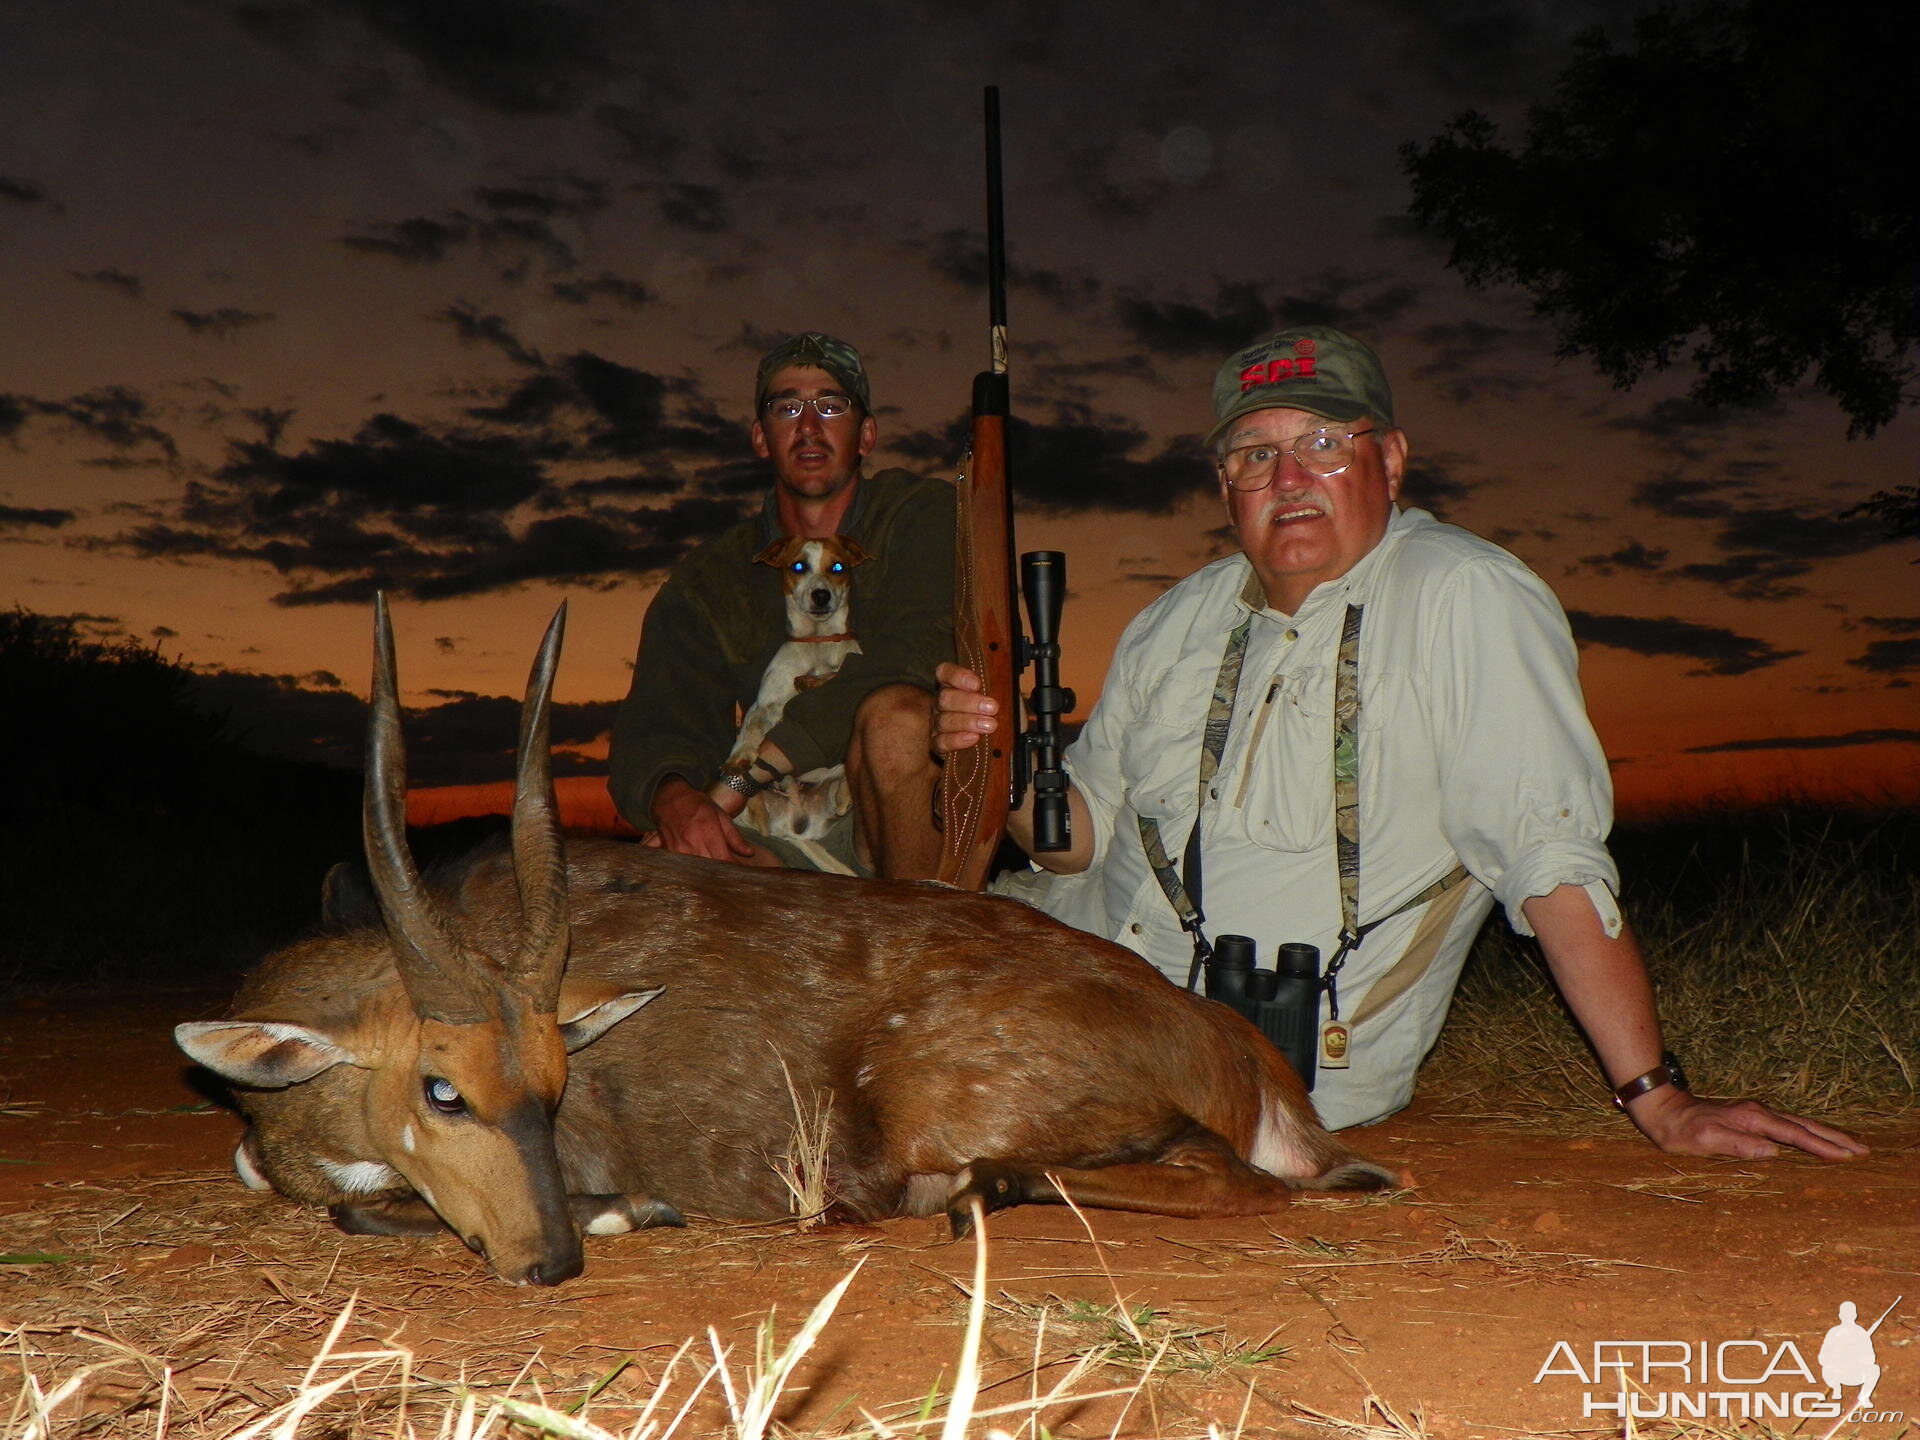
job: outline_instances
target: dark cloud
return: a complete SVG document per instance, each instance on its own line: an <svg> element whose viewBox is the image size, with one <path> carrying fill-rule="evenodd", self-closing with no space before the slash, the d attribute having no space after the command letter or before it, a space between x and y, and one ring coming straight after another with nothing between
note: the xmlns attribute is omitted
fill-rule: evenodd
<svg viewBox="0 0 1920 1440"><path fill-rule="evenodd" d="M565 114L575 109L585 88L615 73L611 34L602 22L600 7L532 0L466 0L451 6L436 0L334 0L334 8L357 17L370 29L418 61L433 79L471 102L511 115Z"/></svg>
<svg viewBox="0 0 1920 1440"><path fill-rule="evenodd" d="M1712 541L1721 558L1674 567L1670 574L1723 588L1740 599L1778 601L1804 594L1804 587L1789 583L1810 572L1817 561L1863 554L1891 541L1869 518L1803 507L1763 503L1741 479L1695 479L1669 473L1638 485L1632 493L1631 504L1663 516L1716 522Z"/></svg>
<svg viewBox="0 0 1920 1440"><path fill-rule="evenodd" d="M660 193L658 206L661 217L674 226L700 234L709 235L726 231L732 223L731 207L726 193L715 186L678 181L665 184Z"/></svg>
<svg viewBox="0 0 1920 1440"><path fill-rule="evenodd" d="M620 158L650 170L663 171L681 155L687 144L686 132L659 113L630 104L607 103L597 108L593 115L594 122L615 142L616 152Z"/></svg>
<svg viewBox="0 0 1920 1440"><path fill-rule="evenodd" d="M1444 519L1456 505L1465 501L1482 481L1465 474L1468 468L1478 464L1476 457L1460 452L1446 451L1423 453L1416 451L1408 464L1400 497L1402 502L1424 508Z"/></svg>
<svg viewBox="0 0 1920 1440"><path fill-rule="evenodd" d="M129 299L140 300L144 298L144 284L139 276L114 268L102 268L90 271L70 270L69 275L77 281L111 290Z"/></svg>
<svg viewBox="0 0 1920 1440"><path fill-rule="evenodd" d="M1896 639L1871 641L1861 655L1848 659L1847 664L1873 673L1884 674L1903 674L1920 670L1920 636Z"/></svg>
<svg viewBox="0 0 1920 1440"><path fill-rule="evenodd" d="M367 253L381 254L410 263L437 263L445 259L454 247L472 237L473 226L470 217L459 215L451 221L420 217L370 226L365 233L340 237L338 244Z"/></svg>
<svg viewBox="0 0 1920 1440"><path fill-rule="evenodd" d="M1058 193L1078 200L1098 219L1110 225L1123 225L1145 219L1173 198L1177 190L1158 165L1152 146L1138 135L1127 141L1111 141L1066 152L1056 183Z"/></svg>
<svg viewBox="0 0 1920 1440"><path fill-rule="evenodd" d="M1309 278L1298 290L1281 291L1258 281L1220 281L1212 305L1159 300L1140 294L1123 295L1116 303L1117 320L1131 336L1150 349L1169 356L1196 355L1218 359L1276 329L1309 324L1338 326L1365 336L1393 324L1419 301L1420 287L1403 283L1386 283L1383 277L1330 270Z"/></svg>
<svg viewBox="0 0 1920 1440"><path fill-rule="evenodd" d="M169 313L195 335L205 335L224 340L241 330L273 321L276 317L272 312L252 312L234 307L223 307L210 311L196 311L174 308Z"/></svg>
<svg viewBox="0 0 1920 1440"><path fill-rule="evenodd" d="M610 298L629 310L639 310L657 298L644 284L603 270L598 276L552 282L547 289L552 298L575 305L586 305L596 298Z"/></svg>
<svg viewBox="0 0 1920 1440"><path fill-rule="evenodd" d="M1699 668L1686 672L1693 675L1740 675L1778 664L1804 652L1779 650L1768 642L1721 627L1708 626L1671 617L1655 618L1600 614L1572 609L1567 616L1580 643L1619 649L1645 656L1677 656L1699 662Z"/></svg>
<svg viewBox="0 0 1920 1440"><path fill-rule="evenodd" d="M1209 492L1214 484L1211 458L1196 435L1177 436L1156 453L1141 456L1149 438L1145 430L1073 405L1060 405L1051 424L1013 417L1008 426L1009 459L1014 491L1020 503L1059 515L1100 511L1159 515L1172 511L1192 495ZM893 437L892 447L913 462L928 465L954 465L967 447L970 421L964 415L946 425Z"/></svg>
<svg viewBox="0 0 1920 1440"><path fill-rule="evenodd" d="M103 386L56 402L22 395L0 395L0 438L20 431L26 419L36 415L56 420L72 432L120 453L100 463L119 468L138 463L173 465L178 461L178 449L173 437L156 422L151 405L142 393L124 385Z"/></svg>
<svg viewBox="0 0 1920 1440"><path fill-rule="evenodd" d="M1860 622L1870 627L1898 635L1920 635L1920 616L1895 617L1861 616Z"/></svg>
<svg viewBox="0 0 1920 1440"><path fill-rule="evenodd" d="M483 313L464 301L432 314L429 318L451 324L463 344L493 346L517 363L528 366L540 366L542 362L538 354L524 345L512 331L504 317L496 314Z"/></svg>
<svg viewBox="0 0 1920 1440"><path fill-rule="evenodd" d="M1170 356L1200 355L1220 359L1273 327L1270 322L1271 311L1260 285L1252 282L1222 282L1210 307L1179 301L1156 301L1138 296L1124 296L1116 303L1119 322L1133 338L1157 353Z"/></svg>
<svg viewBox="0 0 1920 1440"><path fill-rule="evenodd" d="M348 439L322 438L293 453L280 448L285 423L262 423L263 439L230 441L226 462L184 484L179 501L118 535L69 543L156 559L240 561L270 567L287 581L274 603L295 606L365 601L377 587L424 600L469 595L537 581L603 588L671 566L687 549L740 517L765 481L756 464L753 484L734 484L742 437L689 379L651 375L583 350L548 363L518 341L500 318L458 306L440 316L480 343L496 344L527 372L495 405L474 406L464 422L448 424L377 413ZM629 467L617 475L580 475L579 468L619 460Z"/></svg>
<svg viewBox="0 0 1920 1440"><path fill-rule="evenodd" d="M20 177L0 174L0 198L22 204L48 203L51 198L46 189L37 183Z"/></svg>
<svg viewBox="0 0 1920 1440"><path fill-rule="evenodd" d="M1920 743L1920 730L1888 728L1859 730L1843 733L1789 737L1762 737L1729 741L1687 748L1681 753L1704 754L1773 750L1817 750L1887 743Z"/></svg>
<svg viewBox="0 0 1920 1440"><path fill-rule="evenodd" d="M33 528L56 529L71 523L76 517L77 512L65 509L17 507L0 504L0 529L26 529Z"/></svg>
<svg viewBox="0 0 1920 1440"><path fill-rule="evenodd" d="M1481 105L1504 98L1539 96L1576 35L1618 17L1620 11L1597 0L1560 0L1550 5L1528 0L1468 0L1436 7L1421 0L1366 0L1360 11L1380 23L1380 43L1392 43L1453 97Z"/></svg>
<svg viewBox="0 0 1920 1440"><path fill-rule="evenodd" d="M590 214L605 208L610 198L610 187L606 182L569 173L561 173L512 186L481 187L473 191L475 202L496 213L516 213L543 219Z"/></svg>
<svg viewBox="0 0 1920 1440"><path fill-rule="evenodd" d="M1707 406L1685 397L1671 397L1661 400L1643 410L1607 421L1608 428L1640 435L1661 448L1685 459L1699 460L1725 444L1730 433L1736 429L1751 431L1756 421L1782 418L1788 413L1784 402L1776 398L1752 407L1728 405Z"/></svg>
<svg viewBox="0 0 1920 1440"><path fill-rule="evenodd" d="M1627 540L1612 552L1588 555L1580 558L1578 564L1596 574L1609 577L1619 573L1660 574L1665 571L1665 564L1670 552L1665 548L1651 548L1636 540Z"/></svg>
<svg viewBox="0 0 1920 1440"><path fill-rule="evenodd" d="M937 275L973 290L984 291L988 280L988 257L984 239L973 231L957 227L937 234L923 252L928 267ZM1098 298L1102 289L1101 283L1089 274L1070 277L1062 272L1043 268L1025 267L1009 262L1006 277L1009 289L1032 294L1064 307L1089 304Z"/></svg>
<svg viewBox="0 0 1920 1440"><path fill-rule="evenodd" d="M1459 321L1430 323L1414 331L1414 338L1430 350L1431 358L1411 371L1415 378L1429 381L1451 405L1467 405L1486 398L1506 399L1515 397L1538 382L1513 367L1509 346L1519 333L1511 328L1468 319Z"/></svg>

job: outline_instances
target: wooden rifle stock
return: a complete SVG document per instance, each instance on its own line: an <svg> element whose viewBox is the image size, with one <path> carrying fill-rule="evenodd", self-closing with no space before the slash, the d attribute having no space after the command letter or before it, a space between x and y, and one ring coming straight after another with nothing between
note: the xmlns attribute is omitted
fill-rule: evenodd
<svg viewBox="0 0 1920 1440"><path fill-rule="evenodd" d="M938 879L976 892L983 887L1006 826L1018 770L1014 762L1022 716L1017 687L1018 634L1012 558L1011 492L1006 461L1006 374L986 372L976 377L970 458L961 482L957 508L955 571L955 631L958 662L981 677L985 693L1000 702L1001 725L973 747L947 755L941 777L942 850Z"/></svg>
<svg viewBox="0 0 1920 1440"><path fill-rule="evenodd" d="M1025 776L1016 759L1023 715L1016 683L1020 663L1010 480L1007 451L1010 386L1007 373L1005 256L1000 163L998 89L989 86L985 94L990 368L974 381L971 451L960 485L955 554L955 631L958 662L981 677L985 693L1000 703L1001 724L995 733L946 758L941 777L942 852L937 878L968 890L982 889Z"/></svg>

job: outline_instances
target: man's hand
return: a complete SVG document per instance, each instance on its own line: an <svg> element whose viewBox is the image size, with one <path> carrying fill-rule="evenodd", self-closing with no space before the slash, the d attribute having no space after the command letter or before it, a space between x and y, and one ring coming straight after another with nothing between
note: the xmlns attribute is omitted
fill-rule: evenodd
<svg viewBox="0 0 1920 1440"><path fill-rule="evenodd" d="M730 862L742 861L755 853L753 845L738 831L728 813L715 800L678 776L668 776L657 786L651 809L657 828L647 842L677 853Z"/></svg>
<svg viewBox="0 0 1920 1440"><path fill-rule="evenodd" d="M1843 1132L1810 1119L1775 1111L1754 1100L1725 1101L1696 1096L1668 1084L1634 1099L1625 1108L1636 1126L1664 1152L1692 1155L1760 1159L1775 1157L1783 1144L1825 1160L1846 1160L1868 1153L1867 1147Z"/></svg>
<svg viewBox="0 0 1920 1440"><path fill-rule="evenodd" d="M941 757L974 746L982 735L992 733L998 726L999 703L984 694L981 677L965 667L949 662L937 666L936 677L939 683L932 743L933 752Z"/></svg>

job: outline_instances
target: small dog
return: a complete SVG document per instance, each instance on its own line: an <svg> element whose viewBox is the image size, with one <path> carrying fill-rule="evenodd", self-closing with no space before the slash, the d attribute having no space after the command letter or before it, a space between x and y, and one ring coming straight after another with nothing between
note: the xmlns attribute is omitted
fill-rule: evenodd
<svg viewBox="0 0 1920 1440"><path fill-rule="evenodd" d="M853 570L869 558L854 540L838 535L822 539L786 538L767 547L754 560L781 570L789 637L768 664L754 704L746 713L727 765L751 759L794 695L832 680L848 657L862 649L848 628ZM766 835L790 840L822 869L850 873L816 841L851 805L843 763L788 777L749 800L740 817L744 823Z"/></svg>

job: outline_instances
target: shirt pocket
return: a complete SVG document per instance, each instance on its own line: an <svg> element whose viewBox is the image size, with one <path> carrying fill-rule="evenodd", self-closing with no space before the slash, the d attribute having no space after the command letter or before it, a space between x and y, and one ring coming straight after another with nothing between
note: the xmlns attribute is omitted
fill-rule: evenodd
<svg viewBox="0 0 1920 1440"><path fill-rule="evenodd" d="M1330 666L1310 668L1269 680L1252 715L1243 721L1249 734L1248 749L1228 752L1237 762L1230 771L1231 792L1222 788L1222 798L1233 801L1217 823L1224 833L1267 850L1303 854L1333 844L1333 671Z"/></svg>
<svg viewBox="0 0 1920 1440"><path fill-rule="evenodd" d="M1137 814L1165 822L1194 813L1198 770L1207 706L1218 671L1218 662L1199 657L1181 661L1155 679L1137 707L1121 739L1121 772L1126 784L1126 804Z"/></svg>

